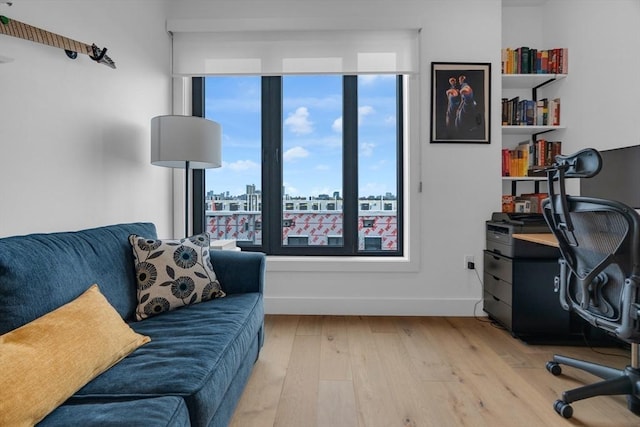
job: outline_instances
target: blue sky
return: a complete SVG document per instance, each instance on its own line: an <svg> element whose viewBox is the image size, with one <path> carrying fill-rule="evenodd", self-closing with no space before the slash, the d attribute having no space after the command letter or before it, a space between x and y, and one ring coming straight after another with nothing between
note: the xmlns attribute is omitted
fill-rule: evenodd
<svg viewBox="0 0 640 427"><path fill-rule="evenodd" d="M341 178L342 140L342 78L338 76L286 76L283 81L283 152L285 193L294 196L314 196L339 191L342 195ZM260 98L261 94L260 77L213 77L206 80L206 117L221 124L223 136L222 168L206 170L206 191L213 191L217 194L228 191L232 195L245 194L247 184L254 184L260 189L261 145ZM395 194L396 85L394 76L360 76L358 82L359 128L359 196L379 196L388 192Z"/></svg>

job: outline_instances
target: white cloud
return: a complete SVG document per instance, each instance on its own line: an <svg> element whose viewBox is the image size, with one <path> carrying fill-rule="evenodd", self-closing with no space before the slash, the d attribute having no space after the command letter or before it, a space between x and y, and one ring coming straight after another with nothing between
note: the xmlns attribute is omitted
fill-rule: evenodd
<svg viewBox="0 0 640 427"><path fill-rule="evenodd" d="M362 185L360 185L359 190L359 195L366 197L370 195L375 196L382 195L389 191L388 184L381 183L377 182L367 182Z"/></svg>
<svg viewBox="0 0 640 427"><path fill-rule="evenodd" d="M298 146L296 146L288 150L283 153L283 157L284 161L293 161L297 159L309 157L309 151L302 147Z"/></svg>
<svg viewBox="0 0 640 427"><path fill-rule="evenodd" d="M227 162L223 162L223 168L227 168L234 172L242 172L252 170L259 170L260 165L253 161L249 160L239 160L234 162L229 163Z"/></svg>
<svg viewBox="0 0 640 427"><path fill-rule="evenodd" d="M373 151L376 146L376 144L372 143L362 142L360 145L359 154L364 157L370 157L373 155Z"/></svg>
<svg viewBox="0 0 640 427"><path fill-rule="evenodd" d="M330 170L330 166L325 164L320 164L315 167L315 170L322 171L326 171Z"/></svg>
<svg viewBox="0 0 640 427"><path fill-rule="evenodd" d="M370 85L374 83L377 80L378 76L376 75L362 75L358 77L358 79L362 84L366 85Z"/></svg>
<svg viewBox="0 0 640 427"><path fill-rule="evenodd" d="M340 117L336 119L335 119L332 125L332 130L337 133L341 133L342 131L343 119L344 118Z"/></svg>
<svg viewBox="0 0 640 427"><path fill-rule="evenodd" d="M363 119L367 116L375 113L375 109L373 107L369 106L363 106L358 108L358 123L360 124Z"/></svg>
<svg viewBox="0 0 640 427"><path fill-rule="evenodd" d="M374 171L385 170L387 167L387 161L384 159L377 162L370 165L369 165L368 169L372 171Z"/></svg>
<svg viewBox="0 0 640 427"><path fill-rule="evenodd" d="M294 113L290 113L284 122L284 125L288 127L289 131L297 135L302 135L311 133L313 130L313 123L309 119L309 110L305 107L298 107Z"/></svg>
<svg viewBox="0 0 640 427"><path fill-rule="evenodd" d="M395 126L396 122L396 117L391 115L388 115L384 120L384 124L387 125Z"/></svg>
<svg viewBox="0 0 640 427"><path fill-rule="evenodd" d="M367 116L371 115L375 113L375 109L370 106L363 106L358 108L358 124L360 124L363 118ZM343 128L343 118L342 116L336 119L335 119L332 125L332 130L337 133L341 133Z"/></svg>
<svg viewBox="0 0 640 427"><path fill-rule="evenodd" d="M358 76L358 80L364 85L371 85L375 83L380 80L394 79L396 77L393 75L387 74L389 75L362 75Z"/></svg>
<svg viewBox="0 0 640 427"><path fill-rule="evenodd" d="M284 190L284 194L286 194L290 196L295 196L299 195L300 192L298 188L293 186L288 185L288 182L283 182Z"/></svg>

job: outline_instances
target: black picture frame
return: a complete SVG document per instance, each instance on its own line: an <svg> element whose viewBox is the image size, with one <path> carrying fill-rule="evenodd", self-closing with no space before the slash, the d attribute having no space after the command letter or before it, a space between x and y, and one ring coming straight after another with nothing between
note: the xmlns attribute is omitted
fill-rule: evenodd
<svg viewBox="0 0 640 427"><path fill-rule="evenodd" d="M430 143L475 143L486 144L490 143L491 63L431 62L431 108Z"/></svg>

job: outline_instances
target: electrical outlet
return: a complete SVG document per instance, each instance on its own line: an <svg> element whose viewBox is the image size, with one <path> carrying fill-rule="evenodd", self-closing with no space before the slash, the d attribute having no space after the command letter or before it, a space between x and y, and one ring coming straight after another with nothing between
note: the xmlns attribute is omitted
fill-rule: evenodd
<svg viewBox="0 0 640 427"><path fill-rule="evenodd" d="M464 268L467 269L473 270L475 267L474 255L465 255L464 258Z"/></svg>

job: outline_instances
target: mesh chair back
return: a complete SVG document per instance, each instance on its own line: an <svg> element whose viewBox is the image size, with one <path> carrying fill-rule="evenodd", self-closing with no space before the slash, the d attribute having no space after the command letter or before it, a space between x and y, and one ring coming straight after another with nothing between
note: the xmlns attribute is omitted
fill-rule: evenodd
<svg viewBox="0 0 640 427"><path fill-rule="evenodd" d="M560 262L560 300L565 309L574 311L591 323L625 340L631 341L640 338L638 311L640 307L638 297L639 269L638 247L640 232L640 218L636 211L618 202L592 198L568 196L563 194L553 196L543 204L543 213L554 234L558 240L562 258ZM564 196L564 203L556 200Z"/></svg>

